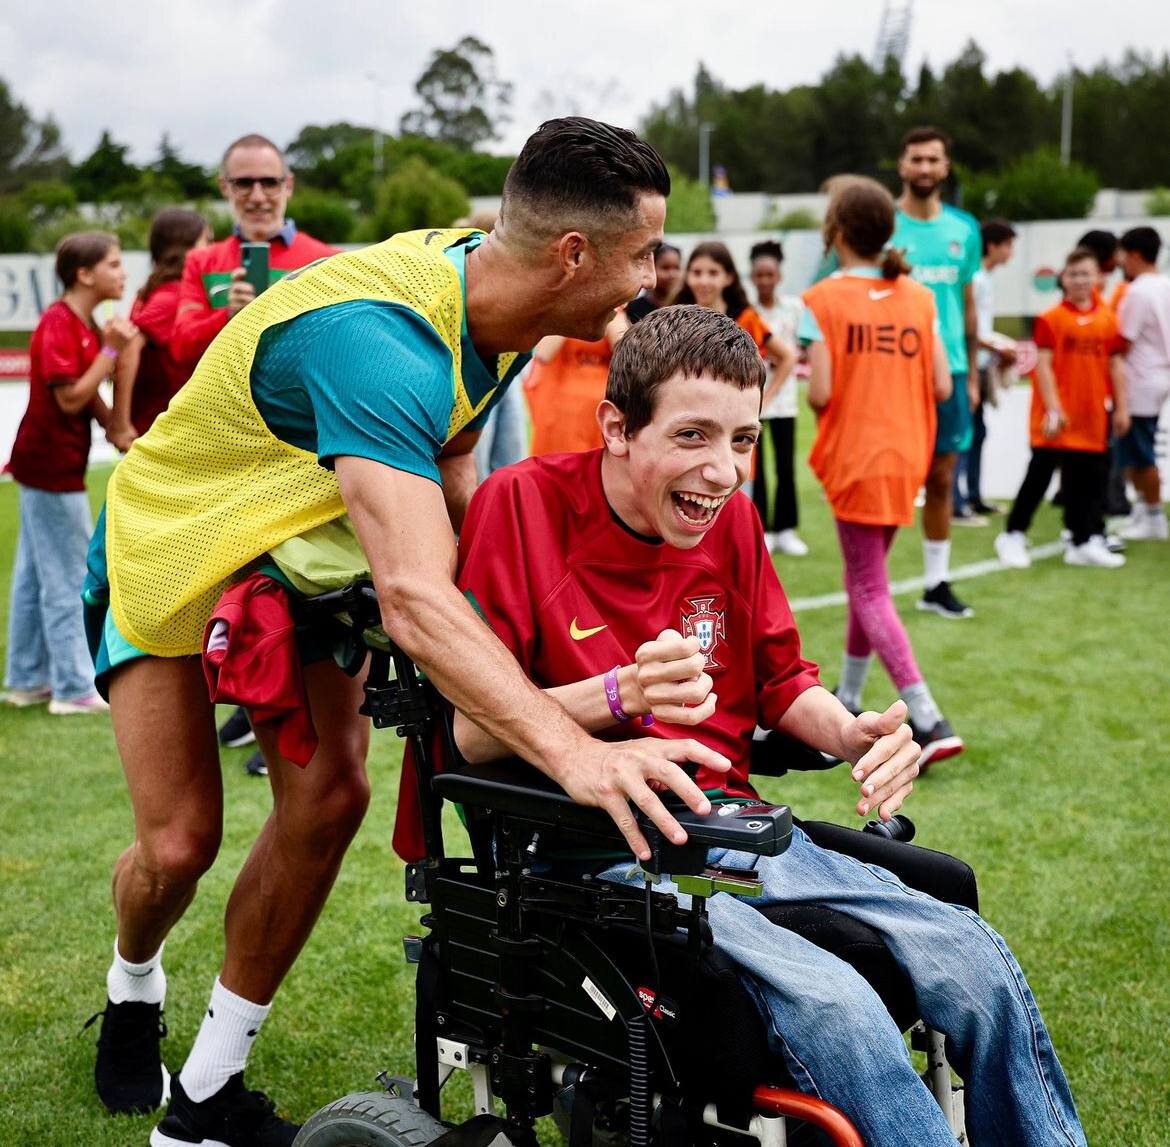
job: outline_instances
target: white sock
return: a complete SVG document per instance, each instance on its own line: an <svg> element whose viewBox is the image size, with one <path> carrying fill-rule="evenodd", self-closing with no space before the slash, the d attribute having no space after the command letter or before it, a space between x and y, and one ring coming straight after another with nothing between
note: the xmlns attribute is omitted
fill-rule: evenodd
<svg viewBox="0 0 1170 1147"><path fill-rule="evenodd" d="M920 681L901 690L900 695L907 704L911 721L916 728L923 731L929 731L942 719L942 715L925 681Z"/></svg>
<svg viewBox="0 0 1170 1147"><path fill-rule="evenodd" d="M138 1002L161 1005L164 1001L166 989L166 977L162 967L162 947L144 963L131 963L121 956L115 939L113 961L107 975L107 994L112 1003Z"/></svg>
<svg viewBox="0 0 1170 1147"><path fill-rule="evenodd" d="M857 657L846 653L843 658L841 678L836 690L836 695L845 707L855 711L861 709L861 697L866 681L871 660L871 656Z"/></svg>
<svg viewBox="0 0 1170 1147"><path fill-rule="evenodd" d="M271 1007L250 1002L226 989L217 976L208 1009L188 1058L181 1071L182 1088L193 1102L199 1103L219 1091L232 1075L243 1071L253 1042Z"/></svg>
<svg viewBox="0 0 1170 1147"><path fill-rule="evenodd" d="M930 591L943 581L949 580L949 566L951 543L949 539L940 541L924 539L923 543L925 588Z"/></svg>

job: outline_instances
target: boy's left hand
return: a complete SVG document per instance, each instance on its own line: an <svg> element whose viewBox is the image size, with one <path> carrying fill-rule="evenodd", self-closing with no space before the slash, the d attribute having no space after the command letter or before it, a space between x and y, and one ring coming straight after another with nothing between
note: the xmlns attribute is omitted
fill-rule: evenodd
<svg viewBox="0 0 1170 1147"><path fill-rule="evenodd" d="M919 771L920 747L913 741L910 727L906 724L907 708L904 701L898 699L884 713L862 712L844 727L843 738L851 750L847 758L857 761L852 770L853 779L859 783L862 792L856 807L859 816L865 816L876 808L881 819L888 820L897 812L912 789L914 780Z"/></svg>

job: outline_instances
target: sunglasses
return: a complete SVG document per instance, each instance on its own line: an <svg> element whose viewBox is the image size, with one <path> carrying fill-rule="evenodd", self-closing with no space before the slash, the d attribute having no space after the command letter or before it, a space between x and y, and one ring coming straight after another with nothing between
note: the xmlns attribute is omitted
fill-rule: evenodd
<svg viewBox="0 0 1170 1147"><path fill-rule="evenodd" d="M275 191L285 184L286 177L262 176L264 177L246 177L230 178L225 181L232 191L238 194L249 193L256 184L265 192L270 193Z"/></svg>

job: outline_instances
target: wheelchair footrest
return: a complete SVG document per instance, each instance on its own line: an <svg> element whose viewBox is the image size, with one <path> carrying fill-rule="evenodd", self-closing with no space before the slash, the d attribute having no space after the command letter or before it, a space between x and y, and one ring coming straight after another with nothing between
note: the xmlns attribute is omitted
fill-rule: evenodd
<svg viewBox="0 0 1170 1147"><path fill-rule="evenodd" d="M755 869L734 869L711 865L698 875L678 875L673 878L680 892L696 896L709 897L720 891L740 896L755 897L762 895L763 885Z"/></svg>

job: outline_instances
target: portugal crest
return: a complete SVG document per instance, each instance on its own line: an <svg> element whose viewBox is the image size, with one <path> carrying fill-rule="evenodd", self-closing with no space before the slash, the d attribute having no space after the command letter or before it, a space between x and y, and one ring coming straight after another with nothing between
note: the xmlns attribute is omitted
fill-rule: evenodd
<svg viewBox="0 0 1170 1147"><path fill-rule="evenodd" d="M689 614L685 608L682 613L682 636L694 636L698 638L701 650L705 657L705 668L709 670L723 668L722 663L717 660L715 656L719 640L725 640L725 611L713 609L717 596L689 598L688 603L692 610Z"/></svg>

